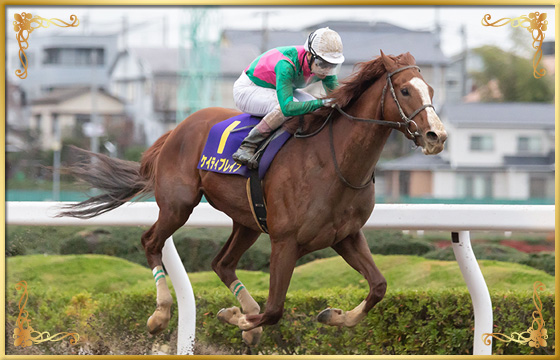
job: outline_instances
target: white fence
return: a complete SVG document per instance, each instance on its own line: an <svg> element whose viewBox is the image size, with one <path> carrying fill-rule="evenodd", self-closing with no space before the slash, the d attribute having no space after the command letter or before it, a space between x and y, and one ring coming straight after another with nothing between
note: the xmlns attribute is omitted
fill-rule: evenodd
<svg viewBox="0 0 560 360"><path fill-rule="evenodd" d="M549 232L555 230L555 220L554 205L424 205L378 204L364 227L372 229L427 230L437 230L450 231L453 249L473 302L475 321L473 355L491 355L491 344L486 346L482 340L482 333L493 333L493 320L492 305L487 287L471 247L469 231L477 230ZM116 226L150 226L157 220L158 210L156 203L131 203L92 219L84 220L72 218L54 218L58 208L65 203L41 202L8 202L6 208L6 222L10 225L41 225L60 226L69 225L88 226L93 225ZM178 354L192 354L193 350L196 313L193 292L186 272L170 237L167 241L163 251L163 260L176 291L179 311L179 327ZM230 218L213 208L208 204L204 203L197 206L186 225L190 227L230 227L232 223Z"/></svg>

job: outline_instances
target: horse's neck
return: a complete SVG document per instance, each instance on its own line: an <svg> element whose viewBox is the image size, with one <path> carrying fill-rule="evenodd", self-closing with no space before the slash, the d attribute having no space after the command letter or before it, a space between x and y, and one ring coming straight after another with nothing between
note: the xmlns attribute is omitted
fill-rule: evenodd
<svg viewBox="0 0 560 360"><path fill-rule="evenodd" d="M337 158L341 159L340 168L350 182L357 185L366 182L371 176L379 159L382 150L391 132L391 128L381 125L355 121L341 116L335 123L334 134L337 154ZM381 119L380 103L384 76L369 89L363 93L347 111L350 114L356 117L371 119Z"/></svg>

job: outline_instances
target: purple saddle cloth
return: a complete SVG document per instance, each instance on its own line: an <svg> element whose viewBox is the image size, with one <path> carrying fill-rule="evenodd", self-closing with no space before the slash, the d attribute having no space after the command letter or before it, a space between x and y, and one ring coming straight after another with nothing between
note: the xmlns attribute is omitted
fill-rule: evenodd
<svg viewBox="0 0 560 360"><path fill-rule="evenodd" d="M242 141L248 134L252 127L256 126L262 118L257 117L247 114L242 114L223 121L214 125L211 129L205 146L198 165L198 169L227 174L234 174L241 175L248 178L250 176L249 169L245 166L237 164L232 157L233 153L238 149ZM266 147L262 156L258 170L261 180L266 173L274 157L280 149L291 136L291 134L283 130L279 130L271 135L272 139Z"/></svg>

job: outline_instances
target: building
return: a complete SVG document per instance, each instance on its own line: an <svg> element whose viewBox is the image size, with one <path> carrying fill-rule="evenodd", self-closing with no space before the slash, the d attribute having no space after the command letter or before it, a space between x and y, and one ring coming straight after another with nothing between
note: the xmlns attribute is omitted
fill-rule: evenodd
<svg viewBox="0 0 560 360"><path fill-rule="evenodd" d="M97 104L95 112L100 119L101 127L97 136L104 134L117 137L125 136L129 133L126 120L124 102L102 89L94 93L89 87L73 87L75 88L53 90L46 95L31 102L31 110L30 131L38 135L39 147L43 150L59 149L61 140L71 138L75 139L88 137L87 127L93 128L92 123L93 104ZM56 132L60 130L60 137Z"/></svg>
<svg viewBox="0 0 560 360"><path fill-rule="evenodd" d="M125 108L128 115L134 122L134 137L137 142L151 144L161 135L176 125L176 109L178 74L178 49L159 47L157 48L131 48L121 51L116 58L109 71L110 77L110 91L126 102Z"/></svg>
<svg viewBox="0 0 560 360"><path fill-rule="evenodd" d="M446 105L439 114L449 134L446 150L439 155L433 156L426 156L417 151L405 157L379 164L378 169L384 180L383 192L389 201L411 201L411 197L423 198L430 201L439 200L450 202L458 201L493 202L508 202L512 201L550 203L554 201L555 158L554 160L555 118L553 104L534 103L458 103Z"/></svg>
<svg viewBox="0 0 560 360"><path fill-rule="evenodd" d="M109 83L109 69L117 54L117 36L78 35L74 36L63 35L51 36L37 36L33 35L32 41L26 53L28 61L28 78L17 82L25 92L28 99L33 100L41 97L53 90L78 86L85 86L106 87ZM19 64L19 59L16 50L12 56L9 74L14 74L15 69Z"/></svg>

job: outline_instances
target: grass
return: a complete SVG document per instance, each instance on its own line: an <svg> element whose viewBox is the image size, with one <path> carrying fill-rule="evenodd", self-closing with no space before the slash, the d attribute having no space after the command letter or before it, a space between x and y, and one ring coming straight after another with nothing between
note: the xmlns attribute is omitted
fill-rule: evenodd
<svg viewBox="0 0 560 360"><path fill-rule="evenodd" d="M432 290L458 288L466 289L466 285L456 261L447 261L431 260L416 256L394 255L385 256L379 255L374 255L374 260L388 282L388 291L423 290ZM320 260L300 266L295 271L290 290L314 289L337 286L343 287L347 284L362 286L366 285L362 277L339 257L334 257ZM532 290L533 283L538 280L544 283L549 290L554 291L554 277L534 268L519 264L487 260L478 261L490 291L515 291Z"/></svg>
<svg viewBox="0 0 560 360"><path fill-rule="evenodd" d="M14 285L21 280L26 280L31 291L33 286L40 286L56 291L78 293L82 291L87 291L91 293L109 293L135 287L144 287L153 286L153 278L150 270L141 266L119 258L100 255L68 255L64 256L58 255L51 256L39 255L30 255L7 258L6 274L8 287Z"/></svg>
<svg viewBox="0 0 560 360"><path fill-rule="evenodd" d="M154 289L151 271L144 267L119 258L100 255L73 255L59 256L32 255L7 258L7 287L12 286L21 280L27 281L31 292L32 286L44 287L56 291L77 293L81 291L87 291L91 293L104 293L141 288ZM377 265L388 281L388 291L456 289L467 289L456 262L431 260L415 256L393 255L385 256L375 254L374 259ZM315 261L297 267L292 278L289 291L305 291L336 287L351 287L367 289L367 282L340 257L334 257ZM481 260L479 264L491 292L514 291L532 291L533 283L538 280L545 284L547 291L554 292L554 277L534 268L518 264L486 260ZM237 275L251 292L267 291L269 284L269 274L258 271L246 271L240 270ZM211 288L226 288L213 272L189 273L194 291Z"/></svg>

